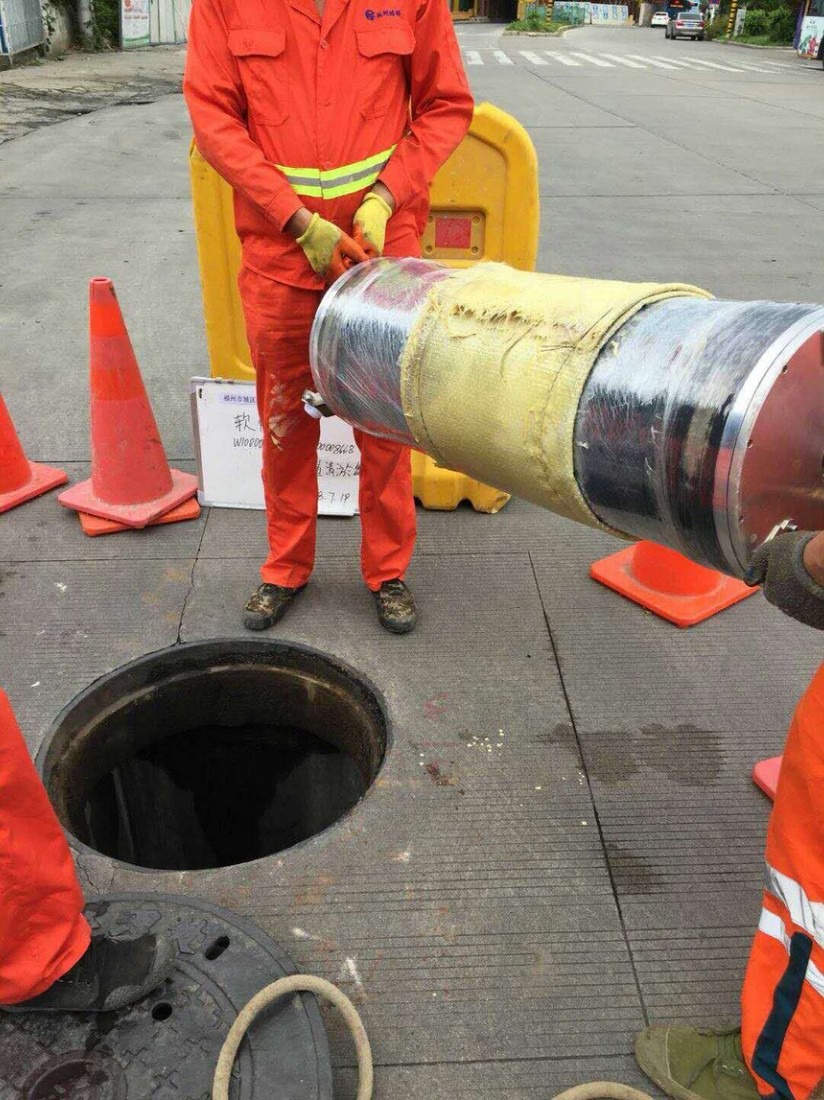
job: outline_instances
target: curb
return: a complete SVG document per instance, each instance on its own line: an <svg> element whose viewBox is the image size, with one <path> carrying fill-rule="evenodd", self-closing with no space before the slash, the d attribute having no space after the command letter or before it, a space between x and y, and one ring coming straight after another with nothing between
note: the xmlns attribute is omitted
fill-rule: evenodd
<svg viewBox="0 0 824 1100"><path fill-rule="evenodd" d="M756 50L774 50L784 52L796 52L794 47L790 46L769 45L765 46L755 44L738 42L727 40L719 40L714 40L721 45L737 48Z"/></svg>
<svg viewBox="0 0 824 1100"><path fill-rule="evenodd" d="M561 30L552 32L534 31L503 30L501 37L528 37L535 38L540 37L544 38L549 37L562 37L567 31L575 28L565 28Z"/></svg>

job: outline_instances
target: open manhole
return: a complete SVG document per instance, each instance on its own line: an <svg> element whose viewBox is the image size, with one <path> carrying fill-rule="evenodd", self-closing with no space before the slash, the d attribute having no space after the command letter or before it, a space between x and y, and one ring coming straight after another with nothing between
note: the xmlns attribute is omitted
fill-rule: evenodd
<svg viewBox="0 0 824 1100"><path fill-rule="evenodd" d="M58 717L39 752L38 761L46 787L63 826L84 845L126 863L154 869L204 869L243 863L284 850L330 827L357 804L377 777L387 746L388 731L384 708L374 688L351 669L316 651L295 645L254 640L225 639L177 646L145 656L103 677L80 694Z"/></svg>

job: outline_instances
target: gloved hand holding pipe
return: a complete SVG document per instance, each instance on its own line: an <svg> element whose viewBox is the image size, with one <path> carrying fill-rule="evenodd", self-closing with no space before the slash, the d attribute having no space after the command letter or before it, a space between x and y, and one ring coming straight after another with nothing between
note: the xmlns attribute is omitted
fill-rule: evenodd
<svg viewBox="0 0 824 1100"><path fill-rule="evenodd" d="M822 457L824 450L824 308L817 305L716 300L697 288L679 284L632 284L521 272L496 263L456 271L424 260L378 259L350 270L328 290L315 321L311 341L312 371L322 402L355 427L411 445L433 457L438 463L588 525L669 546L699 563L743 578L757 550L777 528L824 528Z"/></svg>
<svg viewBox="0 0 824 1100"><path fill-rule="evenodd" d="M352 237L345 233L336 225L304 207L295 214L286 226L286 231L293 234L303 250L312 269L331 285L354 265L382 256L387 224L394 211L394 200L386 187L379 182L366 196L354 216Z"/></svg>

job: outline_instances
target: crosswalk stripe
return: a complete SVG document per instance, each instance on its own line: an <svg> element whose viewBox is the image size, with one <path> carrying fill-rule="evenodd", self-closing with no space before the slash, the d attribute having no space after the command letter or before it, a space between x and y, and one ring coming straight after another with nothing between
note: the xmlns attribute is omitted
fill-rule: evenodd
<svg viewBox="0 0 824 1100"><path fill-rule="evenodd" d="M677 67L669 62L658 59L648 57L644 57L640 55L630 55L638 60L641 60L657 68L666 69L673 71L677 71Z"/></svg>
<svg viewBox="0 0 824 1100"><path fill-rule="evenodd" d="M582 63L602 68L612 68L619 66L642 70L649 66L654 68L676 72L706 72L712 70L741 74L758 73L766 75L778 75L786 70L797 72L819 71L811 66L807 67L787 62L757 59L757 64L736 58L734 64L724 64L693 56L677 58L671 56L619 55L608 53L593 54L579 51L565 53L543 50L539 52L531 51L516 51L524 61L534 66L547 66L547 62L542 55L566 67L581 67ZM463 50L465 63L472 66L483 65L492 60L501 65L517 65L517 59L500 49L487 48L483 50Z"/></svg>
<svg viewBox="0 0 824 1100"><path fill-rule="evenodd" d="M588 54L580 52L574 52L572 56L579 58L584 61L599 67L614 67L610 62L604 61L598 58Z"/></svg>
<svg viewBox="0 0 824 1100"><path fill-rule="evenodd" d="M572 67L580 67L580 62L560 53L556 53L548 51L544 51L551 59L555 60L564 65Z"/></svg>
<svg viewBox="0 0 824 1100"><path fill-rule="evenodd" d="M741 72L742 70L728 66L722 65L714 62L710 62L703 59L691 58L691 62L695 65L707 67L714 69L732 72Z"/></svg>
<svg viewBox="0 0 824 1100"><path fill-rule="evenodd" d="M678 65L690 70L691 73L705 73L707 70L701 67L702 63L691 58L689 62L681 61L675 61L675 57L667 57L667 65Z"/></svg>
<svg viewBox="0 0 824 1100"><path fill-rule="evenodd" d="M769 74L773 75L770 70L738 60L736 60L736 65L746 71L750 71Z"/></svg>
<svg viewBox="0 0 824 1100"><path fill-rule="evenodd" d="M549 63L537 54L538 53L527 51L519 51L520 55L532 64L544 66Z"/></svg>
<svg viewBox="0 0 824 1100"><path fill-rule="evenodd" d="M608 54L603 54L604 57L617 63L635 69L644 69L646 66L638 61L623 56Z"/></svg>

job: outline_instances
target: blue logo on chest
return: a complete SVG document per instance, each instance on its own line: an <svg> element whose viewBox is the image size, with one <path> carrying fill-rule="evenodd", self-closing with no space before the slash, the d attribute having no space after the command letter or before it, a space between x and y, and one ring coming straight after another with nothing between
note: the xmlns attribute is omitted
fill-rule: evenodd
<svg viewBox="0 0 824 1100"><path fill-rule="evenodd" d="M389 8L376 10L370 8L365 11L365 17L370 21L390 16L398 17L403 13L398 9L393 9Z"/></svg>

